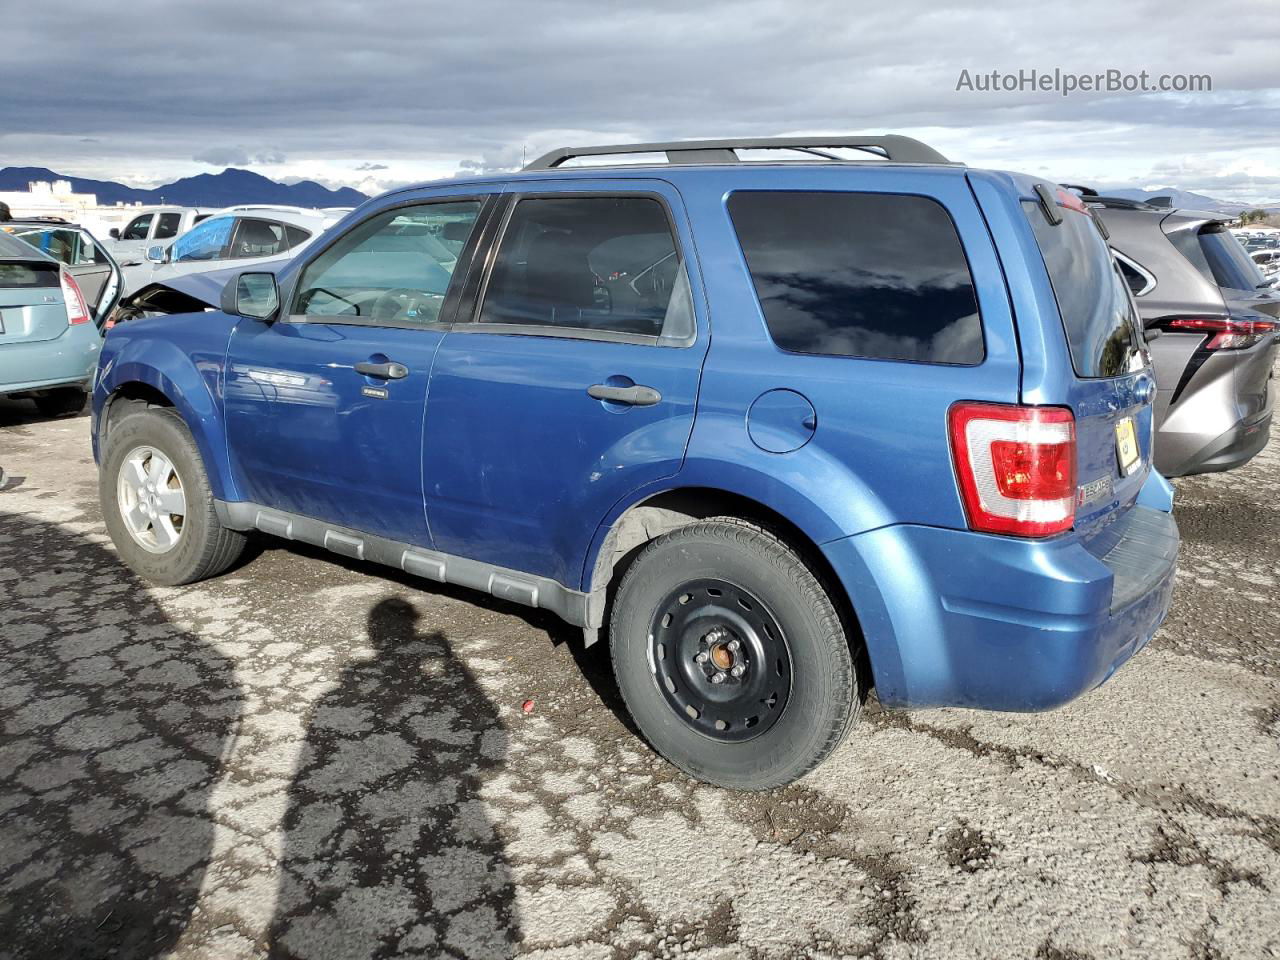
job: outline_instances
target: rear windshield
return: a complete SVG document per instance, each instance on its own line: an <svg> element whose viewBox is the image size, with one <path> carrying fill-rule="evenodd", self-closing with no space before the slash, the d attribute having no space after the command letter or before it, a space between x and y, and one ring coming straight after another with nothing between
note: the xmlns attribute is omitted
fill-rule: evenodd
<svg viewBox="0 0 1280 960"><path fill-rule="evenodd" d="M1242 290L1253 290L1265 280L1241 244L1230 232L1216 224L1201 229L1198 235L1198 241L1211 274L1211 279L1221 287Z"/></svg>
<svg viewBox="0 0 1280 960"><path fill-rule="evenodd" d="M0 262L0 288L58 287L60 280L59 273L55 265L35 262L22 263L12 262Z"/></svg>
<svg viewBox="0 0 1280 960"><path fill-rule="evenodd" d="M1139 346L1136 322L1128 287L1113 259L1106 242L1088 214L1060 207L1063 221L1058 225L1051 224L1038 202L1024 201L1023 208L1031 224L1050 278L1066 334L1075 371L1082 378L1116 377L1140 369L1143 363Z"/></svg>
<svg viewBox="0 0 1280 960"><path fill-rule="evenodd" d="M734 192L728 206L771 337L781 349L796 353L967 365L981 363L984 354L982 329L974 286L960 238L946 209L932 199L910 195L783 191Z"/></svg>
<svg viewBox="0 0 1280 960"><path fill-rule="evenodd" d="M58 265L51 260L38 257L29 245L6 232L0 230L0 288L14 288L58 286L60 281Z"/></svg>

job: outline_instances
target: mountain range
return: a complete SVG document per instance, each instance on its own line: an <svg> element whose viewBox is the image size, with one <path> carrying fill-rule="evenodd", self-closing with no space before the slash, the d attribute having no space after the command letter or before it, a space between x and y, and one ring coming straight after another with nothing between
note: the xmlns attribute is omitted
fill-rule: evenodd
<svg viewBox="0 0 1280 960"><path fill-rule="evenodd" d="M139 189L117 183L70 176L39 167L7 167L0 170L0 191L26 191L30 182L64 180L70 182L75 192L95 194L100 205L113 205L118 202L206 207L222 207L247 203L289 205L304 207L355 207L369 198L364 193L349 187L333 190L313 181L302 181L291 184L280 183L248 170L228 168L217 174L200 174L152 189Z"/></svg>
<svg viewBox="0 0 1280 960"><path fill-rule="evenodd" d="M25 191L30 181L69 180L75 192L96 194L99 204L112 205L118 202L208 207L220 207L248 203L277 204L307 207L337 207L356 206L368 199L366 194L348 186L333 190L313 181L284 184L244 169L228 168L217 174L200 174L152 189L140 189L109 181L102 181L70 176L39 167L7 167L0 170L0 191ZM1221 200L1201 194L1170 187L1154 190L1134 188L1107 188L1100 191L1105 195L1144 201L1159 196L1169 196L1173 207L1233 213L1259 208L1275 211L1280 209L1280 201L1249 203Z"/></svg>

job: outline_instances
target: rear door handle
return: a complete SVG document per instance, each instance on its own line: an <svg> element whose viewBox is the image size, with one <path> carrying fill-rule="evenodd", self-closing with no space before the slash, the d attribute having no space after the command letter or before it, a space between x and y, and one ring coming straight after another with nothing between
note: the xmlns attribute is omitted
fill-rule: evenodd
<svg viewBox="0 0 1280 960"><path fill-rule="evenodd" d="M642 385L623 386L611 386L604 384L596 384L589 387L587 391L588 395L595 399L636 406L649 406L659 403L662 397L659 391L654 388Z"/></svg>
<svg viewBox="0 0 1280 960"><path fill-rule="evenodd" d="M355 363L354 370L360 374L379 379L388 380L405 378L411 372L405 365L394 362L385 362L381 363L366 361Z"/></svg>

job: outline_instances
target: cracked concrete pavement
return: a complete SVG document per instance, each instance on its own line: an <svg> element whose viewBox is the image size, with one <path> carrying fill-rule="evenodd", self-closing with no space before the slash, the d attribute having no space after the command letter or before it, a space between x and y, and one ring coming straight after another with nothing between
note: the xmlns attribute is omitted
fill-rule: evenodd
<svg viewBox="0 0 1280 960"><path fill-rule="evenodd" d="M46 422L26 403L0 404L0 957L361 958L416 956L583 958L688 957L1073 958L1280 957L1280 442L1242 471L1178 481L1177 513L1185 539L1173 612L1155 640L1105 686L1055 713L1011 716L950 709L890 714L875 707L830 761L793 788L741 796L692 782L651 753L623 716L602 645L583 652L574 632L540 615L461 591L433 588L396 573L265 540L250 560L218 580L179 588L151 587L121 566L101 525L85 417Z"/></svg>

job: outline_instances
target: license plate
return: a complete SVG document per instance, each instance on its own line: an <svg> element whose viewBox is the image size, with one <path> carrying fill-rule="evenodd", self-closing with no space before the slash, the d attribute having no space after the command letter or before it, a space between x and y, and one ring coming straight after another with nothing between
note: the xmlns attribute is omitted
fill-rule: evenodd
<svg viewBox="0 0 1280 960"><path fill-rule="evenodd" d="M1137 438L1135 422L1132 417L1125 417L1115 424L1117 457L1122 475L1128 476L1134 472L1140 464L1140 452Z"/></svg>

